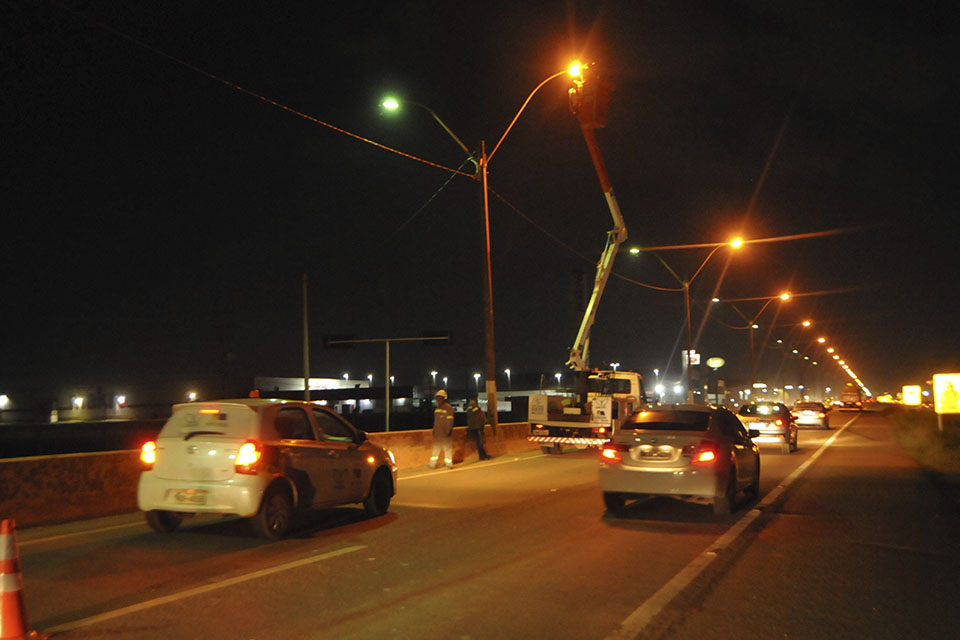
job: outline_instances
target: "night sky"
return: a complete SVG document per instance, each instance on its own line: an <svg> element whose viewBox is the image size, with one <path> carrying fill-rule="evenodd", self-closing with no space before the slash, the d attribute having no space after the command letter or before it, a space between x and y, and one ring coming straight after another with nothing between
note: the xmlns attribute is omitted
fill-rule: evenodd
<svg viewBox="0 0 960 640"><path fill-rule="evenodd" d="M411 105L392 117L381 114L377 103L387 91L428 106L471 148L494 145L534 87L576 58L592 62L615 86L607 127L597 133L629 234L600 307L589 360L677 379L683 339L683 295L638 286L679 287L653 255L629 255L627 247L707 243L834 231L834 235L719 250L691 285L697 351L728 360L721 374L732 385L749 377L748 336L733 306L722 302L702 321L710 299L764 298L787 290L803 296L770 305L758 321L757 350L765 343L760 378L837 384L845 378L814 346L825 335L876 395L960 367L956 110L956 15L952 3L782 2L382 2L316 3L11 1L0 6L3 269L0 393L27 386L143 383L233 375L302 376L302 273L308 276L312 376L383 376L383 346L324 349L323 336L416 337L430 331L450 331L450 346L393 345L390 364L399 384L423 384L433 368L462 388L483 366L483 215L479 183L345 135L332 126L448 168L473 172L463 153L426 111ZM531 373L563 371L611 219L561 76L538 91L490 163L491 230L497 369ZM710 250L706 248L659 253L681 277L690 277ZM819 374L782 355L778 337L820 360ZM742 300L735 307L752 317L765 301Z"/></svg>

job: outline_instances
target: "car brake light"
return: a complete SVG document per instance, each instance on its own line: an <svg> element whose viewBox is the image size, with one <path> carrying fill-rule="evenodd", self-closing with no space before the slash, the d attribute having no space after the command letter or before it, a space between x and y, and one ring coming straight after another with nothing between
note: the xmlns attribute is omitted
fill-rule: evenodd
<svg viewBox="0 0 960 640"><path fill-rule="evenodd" d="M620 448L614 444L609 442L604 444L601 450L601 456L604 462L612 462L617 463L622 462L622 457Z"/></svg>
<svg viewBox="0 0 960 640"><path fill-rule="evenodd" d="M249 440L242 445L238 451L235 462L235 468L237 473L246 474L257 474L259 463L262 458L262 447L259 443Z"/></svg>
<svg viewBox="0 0 960 640"><path fill-rule="evenodd" d="M782 426L783 424L783 420L778 418L777 420L776 418L775 424L778 426Z"/></svg>
<svg viewBox="0 0 960 640"><path fill-rule="evenodd" d="M148 468L152 468L156 461L156 441L147 441L141 446L140 457L141 462Z"/></svg>
<svg viewBox="0 0 960 640"><path fill-rule="evenodd" d="M713 443L704 441L700 445L694 453L691 462L692 464L707 465L713 464L717 459L717 453L715 445Z"/></svg>
<svg viewBox="0 0 960 640"><path fill-rule="evenodd" d="M824 412L820 412L819 414L819 418L821 418L821 419L826 417L826 414Z"/></svg>

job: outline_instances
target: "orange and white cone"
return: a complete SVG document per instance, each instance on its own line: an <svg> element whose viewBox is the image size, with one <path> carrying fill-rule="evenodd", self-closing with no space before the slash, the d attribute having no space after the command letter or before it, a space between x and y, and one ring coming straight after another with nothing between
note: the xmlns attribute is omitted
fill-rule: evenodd
<svg viewBox="0 0 960 640"><path fill-rule="evenodd" d="M0 640L22 640L42 637L34 631L29 631L24 598L19 556L15 538L15 520L0 520Z"/></svg>

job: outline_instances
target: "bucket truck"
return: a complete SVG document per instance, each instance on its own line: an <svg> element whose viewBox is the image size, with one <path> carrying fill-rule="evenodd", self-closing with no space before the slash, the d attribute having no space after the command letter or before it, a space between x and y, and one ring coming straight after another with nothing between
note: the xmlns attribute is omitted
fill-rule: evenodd
<svg viewBox="0 0 960 640"><path fill-rule="evenodd" d="M610 370L590 370L588 362L590 335L600 300L610 275L618 249L627 237L627 232L595 135L595 129L606 126L606 113L613 86L599 78L592 68L584 66L569 91L571 110L577 117L615 225L607 234L606 245L597 265L593 289L566 364L575 374L575 395L531 395L529 401L530 441L540 443L544 453L561 453L563 445L572 444L580 448L603 445L631 413L645 405L645 393L641 376L638 372Z"/></svg>

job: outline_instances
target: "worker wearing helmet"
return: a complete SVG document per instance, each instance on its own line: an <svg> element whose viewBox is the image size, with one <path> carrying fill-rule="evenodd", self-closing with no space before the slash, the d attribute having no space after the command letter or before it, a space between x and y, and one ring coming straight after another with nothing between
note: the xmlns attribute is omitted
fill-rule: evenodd
<svg viewBox="0 0 960 640"><path fill-rule="evenodd" d="M447 401L447 392L441 388L436 394L436 401L437 405L434 413L433 438L433 447L429 464L432 469L437 467L441 450L444 452L446 468L453 468L453 444L454 408Z"/></svg>

